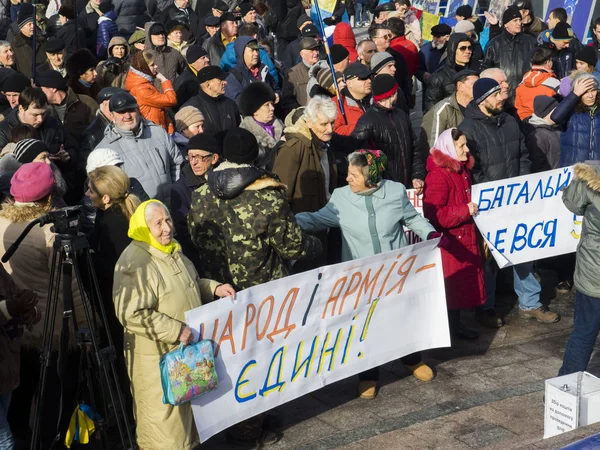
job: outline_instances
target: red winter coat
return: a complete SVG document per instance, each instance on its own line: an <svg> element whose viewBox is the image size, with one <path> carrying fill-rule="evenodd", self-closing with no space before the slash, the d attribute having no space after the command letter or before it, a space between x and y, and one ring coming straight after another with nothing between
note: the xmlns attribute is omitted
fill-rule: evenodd
<svg viewBox="0 0 600 450"><path fill-rule="evenodd" d="M411 76L414 76L419 66L419 58L418 54L419 50L415 44L409 40L404 36L399 36L392 39L390 43L390 48L402 55L406 62L407 67Z"/></svg>
<svg viewBox="0 0 600 450"><path fill-rule="evenodd" d="M335 26L333 34L333 43L341 45L349 51L349 63L353 63L356 62L358 55L356 49L356 41L354 33L350 25L345 22L341 22Z"/></svg>
<svg viewBox="0 0 600 450"><path fill-rule="evenodd" d="M438 231L442 232L448 241L446 248L441 249L448 309L463 309L481 306L485 300L485 288L483 270L483 258L477 235L475 223L469 213L467 204L471 201L471 179L470 170L475 162L471 155L465 165L434 149L432 154L428 157L423 202L424 215Z"/></svg>
<svg viewBox="0 0 600 450"><path fill-rule="evenodd" d="M341 96L345 114L345 119L341 112L338 101L334 98L337 110L337 116L334 125L333 131L338 134L348 136L353 132L358 120L365 112L364 108L353 99L345 95L344 96L345 90L342 90L342 94Z"/></svg>

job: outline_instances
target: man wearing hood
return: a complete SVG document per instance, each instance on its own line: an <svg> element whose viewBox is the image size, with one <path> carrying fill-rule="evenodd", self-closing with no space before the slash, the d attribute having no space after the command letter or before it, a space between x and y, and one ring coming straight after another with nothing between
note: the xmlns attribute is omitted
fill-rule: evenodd
<svg viewBox="0 0 600 450"><path fill-rule="evenodd" d="M523 120L531 116L534 111L534 99L538 96L552 96L556 95L560 86L560 80L555 77L553 70L552 52L546 48L537 48L533 52L530 58L532 69L525 74L521 83L516 89L515 106L517 110L519 118Z"/></svg>
<svg viewBox="0 0 600 450"><path fill-rule="evenodd" d="M353 63L357 61L358 55L356 49L356 39L351 27L348 23L344 22L336 24L333 34L333 42L344 47L349 53L349 63Z"/></svg>
<svg viewBox="0 0 600 450"><path fill-rule="evenodd" d="M238 26L236 17L231 12L227 12L220 16L220 32L218 32L212 37L203 43L203 47L208 51L211 64L220 66L221 58L225 51L227 45L233 42L237 38Z"/></svg>
<svg viewBox="0 0 600 450"><path fill-rule="evenodd" d="M506 99L498 82L490 78L480 78L473 86L473 100L467 107L464 120L458 128L466 134L469 151L476 162L472 170L473 184L506 179L529 174L532 169L528 151L517 121L503 110ZM533 262L513 266L514 276L514 287L519 299L519 316L525 319L534 319L543 323L556 323L560 318L557 314L548 310L540 301L541 286L533 275ZM495 295L496 269L492 257L488 257L484 265L487 296L486 301L477 317L484 325L493 328L501 327L504 321L495 314Z"/></svg>
<svg viewBox="0 0 600 450"><path fill-rule="evenodd" d="M146 48L155 51L156 55L154 61L158 68L158 72L163 74L173 84L177 76L183 72L187 66L185 60L179 51L172 48L167 45L166 31L165 26L158 22L150 22L146 27L147 34L145 44ZM158 82L157 88L160 89L160 82Z"/></svg>
<svg viewBox="0 0 600 450"><path fill-rule="evenodd" d="M451 36L446 50L447 54L446 63L430 76L426 94L424 112L428 111L437 103L453 94L455 90L454 78L458 72L469 68L472 56L473 44L471 40L466 34L460 33L456 33Z"/></svg>
<svg viewBox="0 0 600 450"><path fill-rule="evenodd" d="M273 78L270 74L267 66L260 61L259 50L260 48L256 39L247 36L243 36L236 39L234 43L234 47L236 55L236 66L230 69L228 77L226 79L225 95L229 98L237 102L239 96L245 87L253 82L262 81L269 85L276 95L276 104L279 100L280 94Z"/></svg>

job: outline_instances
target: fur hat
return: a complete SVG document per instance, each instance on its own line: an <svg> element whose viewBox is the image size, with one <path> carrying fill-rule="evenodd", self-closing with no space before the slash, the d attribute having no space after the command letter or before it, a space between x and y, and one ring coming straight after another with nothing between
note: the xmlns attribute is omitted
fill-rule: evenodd
<svg viewBox="0 0 600 450"><path fill-rule="evenodd" d="M269 101L275 101L275 94L269 85L263 82L255 82L248 85L242 92L239 99L239 103L240 111L243 116L251 116L265 103Z"/></svg>
<svg viewBox="0 0 600 450"><path fill-rule="evenodd" d="M65 65L68 75L72 78L78 78L88 70L91 68L95 69L97 64L97 59L89 50L84 48L77 51L70 56L67 60Z"/></svg>
<svg viewBox="0 0 600 450"><path fill-rule="evenodd" d="M5 92L21 92L27 87L31 87L31 82L29 78L19 72L15 72L8 77L1 86L1 90Z"/></svg>

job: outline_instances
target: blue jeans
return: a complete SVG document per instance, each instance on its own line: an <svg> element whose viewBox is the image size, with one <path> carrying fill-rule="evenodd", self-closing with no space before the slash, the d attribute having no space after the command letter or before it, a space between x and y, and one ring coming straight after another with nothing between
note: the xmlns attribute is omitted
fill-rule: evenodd
<svg viewBox="0 0 600 450"><path fill-rule="evenodd" d="M356 24L367 21L367 17L365 5L362 3L355 2L355 24Z"/></svg>
<svg viewBox="0 0 600 450"><path fill-rule="evenodd" d="M12 392L8 392L10 393L0 395L0 450L13 450L15 447L15 443L7 418Z"/></svg>
<svg viewBox="0 0 600 450"><path fill-rule="evenodd" d="M540 299L541 286L534 276L533 267L533 262L529 262L513 266L514 284L514 288L519 300L519 307L523 310L532 310L542 306ZM486 300L482 308L484 310L493 309L495 304L495 297L497 270L494 260L490 257L484 262L484 276L486 288Z"/></svg>
<svg viewBox="0 0 600 450"><path fill-rule="evenodd" d="M559 371L558 375L561 376L581 371L585 371L589 362L597 336L600 330L600 298L588 296L576 291L576 297L574 313L574 323L572 332L566 347L563 364Z"/></svg>

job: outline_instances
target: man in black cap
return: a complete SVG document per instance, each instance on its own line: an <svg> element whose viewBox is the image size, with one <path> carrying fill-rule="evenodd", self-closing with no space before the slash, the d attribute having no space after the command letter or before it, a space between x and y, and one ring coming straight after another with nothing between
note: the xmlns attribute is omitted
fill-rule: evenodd
<svg viewBox="0 0 600 450"><path fill-rule="evenodd" d="M80 26L76 27L75 20L74 21L75 15L73 7L63 3L58 12L59 16L59 20L62 24L57 33L56 32L56 37L63 40L65 43L65 47L67 58L77 51L80 48L85 47L86 43L85 31Z"/></svg>
<svg viewBox="0 0 600 450"><path fill-rule="evenodd" d="M73 92L72 88L68 87L64 79L59 72L52 70L38 73L35 80L36 85L42 89L48 100L49 105L48 114L54 117L60 121L75 140L79 142L83 131L92 123L99 108L97 103L90 97Z"/></svg>
<svg viewBox="0 0 600 450"><path fill-rule="evenodd" d="M214 36L218 32L220 28L220 22L219 17L213 16L206 16L203 22L206 30L206 34L204 34L202 41L203 42Z"/></svg>
<svg viewBox="0 0 600 450"><path fill-rule="evenodd" d="M548 48L552 53L552 69L558 79L561 79L569 75L572 70L575 69L575 56L583 47L579 41L575 36L572 29L568 23L560 21L550 33L550 42L543 44L542 47Z"/></svg>
<svg viewBox="0 0 600 450"><path fill-rule="evenodd" d="M517 0L513 5L517 7L520 11L522 17L523 33L528 34L537 39L538 35L545 30L548 29L548 25L544 22L538 17L534 13L533 8L531 0Z"/></svg>
<svg viewBox="0 0 600 450"><path fill-rule="evenodd" d="M473 183L481 183L505 179L530 174L531 164L528 151L517 121L503 110L505 100L498 82L490 78L480 78L473 86L474 99L467 107L464 120L458 128L466 134L469 151L476 162L472 170ZM548 310L540 301L541 288L533 273L533 262L513 266L514 278L514 287L519 296L519 316L526 319L534 318L541 323L556 323L560 318L557 314ZM497 270L492 255L485 261L484 270L486 289L486 302L476 316L483 325L492 328L497 328L503 325L502 319L495 314L495 286Z"/></svg>
<svg viewBox="0 0 600 450"><path fill-rule="evenodd" d="M341 95L345 116L342 114L338 101L336 104L338 111L334 127L334 132L338 134L347 136L352 133L358 120L370 106L372 89L371 80L372 72L367 67L360 63L354 63L347 66L344 75L346 82L346 87L341 90Z"/></svg>
<svg viewBox="0 0 600 450"><path fill-rule="evenodd" d="M189 34L197 39L201 37L204 32L197 14L189 5L189 0L175 0L170 6L166 8L160 16L159 21L165 24L171 21L177 22L177 23L186 27L190 32L186 31L187 36L184 35L184 40L188 42L191 38Z"/></svg>
<svg viewBox="0 0 600 450"><path fill-rule="evenodd" d="M246 23L250 24L254 24L258 27L257 40L265 39L267 35L266 29L256 20L257 15L256 11L254 7L251 3L242 3L240 6L240 11L241 21L240 26Z"/></svg>
<svg viewBox="0 0 600 450"><path fill-rule="evenodd" d="M203 115L205 119L204 126L204 132L215 134L219 132L229 130L239 126L241 119L236 103L225 96L225 92L227 73L223 72L219 67L212 65L199 70L197 77L200 87L198 94L187 101L183 106L192 106L199 110Z"/></svg>
<svg viewBox="0 0 600 450"><path fill-rule="evenodd" d="M204 42L203 46L208 52L211 64L215 65L219 65L223 54L227 45L236 39L238 31L238 27L237 20L233 13L227 12L220 16L220 32L216 33L213 37Z"/></svg>
<svg viewBox="0 0 600 450"><path fill-rule="evenodd" d="M13 70L7 69L11 72L2 83L0 86L1 93L5 96L9 106L8 110L2 112L3 116L2 119L13 109L17 106L20 93L26 88L31 86L31 80L22 74Z"/></svg>
<svg viewBox="0 0 600 450"><path fill-rule="evenodd" d="M524 74L530 67L529 60L531 51L536 45L536 41L533 37L522 32L522 19L521 14L518 8L511 6L503 14L502 21L504 29L501 34L490 41L486 49L485 57L483 63L484 68L501 68L506 73L509 85L509 95L514 99L514 91L520 82Z"/></svg>
<svg viewBox="0 0 600 450"><path fill-rule="evenodd" d="M66 80L68 76L65 65L66 61L66 53L65 49L66 45L63 39L57 38L50 38L45 45L46 62L38 66L37 71L41 72L49 70L54 70L59 72Z"/></svg>
<svg viewBox="0 0 600 450"><path fill-rule="evenodd" d="M383 24L387 19L389 13L397 10L394 3L395 2L392 1L378 5L375 9L374 23L379 24Z"/></svg>
<svg viewBox="0 0 600 450"><path fill-rule="evenodd" d="M317 27L311 22L303 22L309 16L305 16L298 19L298 23L302 22L300 32L298 38L288 44L285 49L280 55L280 59L284 67L284 70L289 70L301 61L300 53L300 42L303 38L308 37L312 38L319 42L321 41Z"/></svg>
<svg viewBox="0 0 600 450"><path fill-rule="evenodd" d="M344 72L349 64L349 51L345 47L340 44L334 44L330 46L330 54L333 65L336 72Z"/></svg>
<svg viewBox="0 0 600 450"><path fill-rule="evenodd" d="M113 117L109 107L110 98L116 93L125 92L123 89L115 87L102 88L97 97L99 107L92 122L83 132L80 139L80 149L77 164L78 169L85 168L86 162L89 155L97 146L104 137L104 131L111 122Z"/></svg>
<svg viewBox="0 0 600 450"><path fill-rule="evenodd" d="M309 68L319 60L319 56L320 46L319 42L312 38L303 38L300 43L300 49L299 53L301 58L301 62L294 66L288 73L287 80L284 84L283 91L283 96L289 110L294 108L293 104L302 106L306 106L308 100L307 89L307 85L309 81Z"/></svg>
<svg viewBox="0 0 600 450"><path fill-rule="evenodd" d="M19 10L17 24L20 32L16 35L11 43L14 53L15 64L18 71L30 78L32 77L32 61L33 57L32 38L34 31L34 7L29 3L23 3ZM36 37L36 63L43 60L44 55L43 48L43 40L41 35Z"/></svg>
<svg viewBox="0 0 600 450"><path fill-rule="evenodd" d="M145 48L155 51L156 55L154 61L158 68L158 72L163 74L173 84L177 76L183 72L187 66L186 62L181 53L167 45L166 30L163 24L159 22L152 22L147 25L147 34L145 44Z"/></svg>
<svg viewBox="0 0 600 450"><path fill-rule="evenodd" d="M198 94L199 86L197 75L200 70L209 66L210 63L207 51L202 47L198 45L195 45L188 48L186 54L187 66L183 73L177 77L173 86L177 95L177 110L191 98Z"/></svg>

